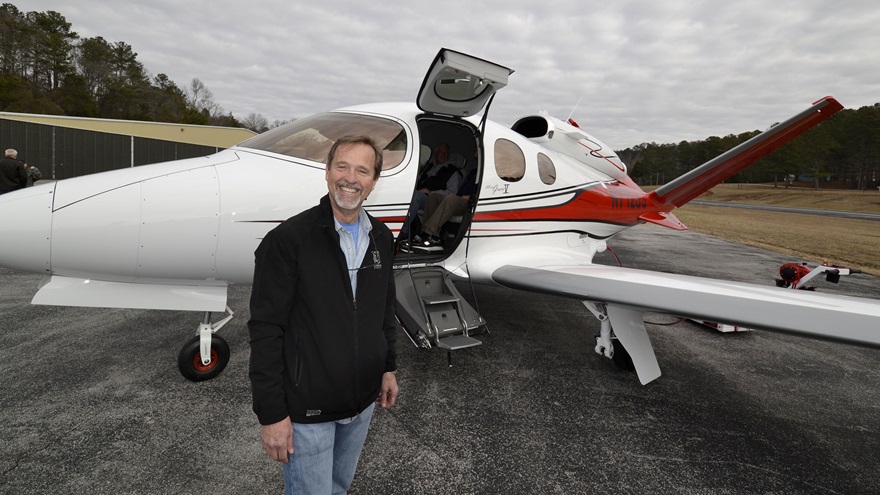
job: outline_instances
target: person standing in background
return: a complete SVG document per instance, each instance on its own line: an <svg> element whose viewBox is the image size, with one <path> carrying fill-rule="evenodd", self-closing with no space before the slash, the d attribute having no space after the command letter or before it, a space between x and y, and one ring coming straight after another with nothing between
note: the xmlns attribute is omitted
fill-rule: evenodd
<svg viewBox="0 0 880 495"><path fill-rule="evenodd" d="M0 162L0 194L11 192L25 187L27 182L27 175L24 167L24 163L17 159L17 151L14 149L6 149L5 156Z"/></svg>
<svg viewBox="0 0 880 495"><path fill-rule="evenodd" d="M36 166L25 163L24 162L24 166L26 170L26 187L30 187L34 185L34 183L42 177L42 173Z"/></svg>

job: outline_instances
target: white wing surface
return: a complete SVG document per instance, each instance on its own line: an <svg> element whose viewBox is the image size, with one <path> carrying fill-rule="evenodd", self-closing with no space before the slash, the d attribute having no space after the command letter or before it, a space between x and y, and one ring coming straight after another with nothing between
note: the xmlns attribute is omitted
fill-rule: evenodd
<svg viewBox="0 0 880 495"><path fill-rule="evenodd" d="M506 265L493 272L493 279L500 285L581 300L606 303L646 311L653 311L817 338L837 340L862 345L880 347L880 300L828 294L627 268L596 265L525 267Z"/></svg>
<svg viewBox="0 0 880 495"><path fill-rule="evenodd" d="M537 267L506 265L494 270L492 277L498 284L512 288L543 293L585 301L605 304L614 330L631 355L643 384L659 376L659 368L644 334L632 321L632 312L649 311L793 334L807 337L833 340L880 348L880 300L852 297L627 268L598 265L552 265ZM615 307L630 314L629 320L615 320ZM631 350L630 342L635 342L636 348Z"/></svg>

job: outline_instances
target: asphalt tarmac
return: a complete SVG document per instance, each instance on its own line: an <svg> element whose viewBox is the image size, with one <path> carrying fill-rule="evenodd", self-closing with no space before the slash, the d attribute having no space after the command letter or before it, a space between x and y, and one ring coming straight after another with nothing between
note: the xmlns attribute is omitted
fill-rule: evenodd
<svg viewBox="0 0 880 495"><path fill-rule="evenodd" d="M831 210L770 205L745 204L728 202L719 202L695 200L688 203L699 206L710 206L734 208L780 212L789 213L796 213L825 216L841 218L880 221L880 214L872 213L847 211Z"/></svg>
<svg viewBox="0 0 880 495"><path fill-rule="evenodd" d="M599 325L579 302L494 287L473 287L479 309L491 326L482 346L455 353L450 368L445 352L417 350L401 335L399 343L401 396L396 407L376 414L352 489L352 494L671 493L696 494L880 494L880 350L758 331L725 335L688 323L660 314L645 315L663 376L646 386L593 352L593 335ZM279 494L282 490L280 467L261 452L256 418L251 411L247 367L248 288L231 290L230 305L237 315L221 332L234 352L225 373L213 381L192 384L178 374L177 351L194 333L202 316L197 313L33 306L28 303L41 277L0 268L0 494ZM640 225L610 242L622 265L771 284L781 263L799 260L697 234ZM880 298L880 279L861 274L843 277L837 286L821 282L818 290ZM598 257L603 263L615 263L609 252ZM461 284L462 293L471 298L471 288Z"/></svg>

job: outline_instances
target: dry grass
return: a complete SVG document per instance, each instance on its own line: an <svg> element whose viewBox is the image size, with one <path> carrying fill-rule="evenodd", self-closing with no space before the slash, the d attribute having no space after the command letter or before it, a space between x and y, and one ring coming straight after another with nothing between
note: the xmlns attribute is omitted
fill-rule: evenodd
<svg viewBox="0 0 880 495"><path fill-rule="evenodd" d="M880 238L880 221L852 220L821 216L704 206L690 204L674 212L693 231L818 262L823 261L860 270L880 277L880 259L877 255ZM700 200L876 213L880 213L880 191L826 190L815 190L808 188L776 188L771 184L720 184L697 199Z"/></svg>

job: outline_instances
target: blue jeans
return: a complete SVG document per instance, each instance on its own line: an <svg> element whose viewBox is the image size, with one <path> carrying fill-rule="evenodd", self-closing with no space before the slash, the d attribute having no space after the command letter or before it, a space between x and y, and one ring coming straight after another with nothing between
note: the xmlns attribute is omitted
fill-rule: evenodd
<svg viewBox="0 0 880 495"><path fill-rule="evenodd" d="M293 423L293 438L294 454L289 456L289 462L283 465L285 495L302 494L311 494L333 495L346 493L352 483L360 454L366 438L371 418L375 407L375 402L357 416L337 421L312 424Z"/></svg>
<svg viewBox="0 0 880 495"><path fill-rule="evenodd" d="M410 233L416 236L419 232L410 232L410 229L414 221L418 216L418 211L425 209L428 195L416 189L413 196L404 225L402 226L400 234L401 238L407 238Z"/></svg>

